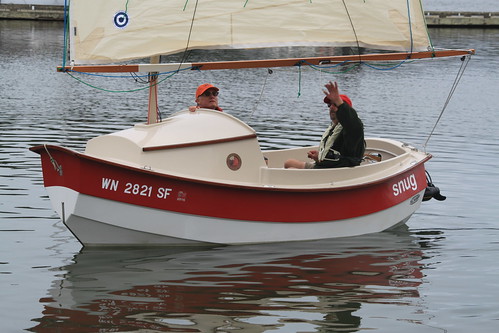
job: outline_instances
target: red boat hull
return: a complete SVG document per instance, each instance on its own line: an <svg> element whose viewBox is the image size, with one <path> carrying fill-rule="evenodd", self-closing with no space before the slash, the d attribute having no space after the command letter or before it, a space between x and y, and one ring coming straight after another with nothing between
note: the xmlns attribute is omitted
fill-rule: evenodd
<svg viewBox="0 0 499 333"><path fill-rule="evenodd" d="M338 188L310 189L289 189L251 186L233 185L184 178L126 166L90 157L64 148L52 146L38 146L31 149L41 155L45 187L61 186L89 196L134 205L173 212L227 219L251 221L266 221L292 223L297 222L301 223L343 220L367 215L387 209L412 198L416 203L418 194L426 188L424 161L401 173L386 179L356 186ZM62 167L62 173L58 172L52 164L51 159Z"/></svg>

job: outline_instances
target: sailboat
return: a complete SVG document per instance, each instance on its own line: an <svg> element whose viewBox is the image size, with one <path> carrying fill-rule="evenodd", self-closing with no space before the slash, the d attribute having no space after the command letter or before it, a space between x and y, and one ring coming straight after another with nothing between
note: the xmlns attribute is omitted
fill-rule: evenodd
<svg viewBox="0 0 499 333"><path fill-rule="evenodd" d="M127 129L93 138L87 142L85 152L44 144L30 148L41 156L44 184L54 208L66 226L84 246L240 244L297 241L352 236L384 231L406 222L420 206L428 187L425 165L431 154L393 139L366 138L366 157L360 166L330 169L293 170L282 168L288 158L301 159L311 147L262 150L255 130L243 121L227 113L207 109L179 110L164 120L158 116L158 78L161 74L189 70L205 70L299 66L321 66L335 64L371 64L446 57L470 57L475 50L436 50L430 42L420 0L273 0L181 0L106 0L71 0L67 3L69 56L57 70L64 73L149 73L149 104L146 121ZM240 49L278 47L302 46L351 47L359 51L355 54L279 59L162 63L160 56L198 49ZM204 163L188 163L194 157ZM370 54L361 50L378 50Z"/></svg>

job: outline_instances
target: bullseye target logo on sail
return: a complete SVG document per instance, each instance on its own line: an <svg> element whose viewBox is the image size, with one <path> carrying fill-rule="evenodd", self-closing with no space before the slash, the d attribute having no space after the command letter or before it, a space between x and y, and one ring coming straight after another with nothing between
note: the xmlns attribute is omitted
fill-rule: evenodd
<svg viewBox="0 0 499 333"><path fill-rule="evenodd" d="M397 182L392 185L393 195L397 196L409 190L411 190L416 191L418 187L416 178L414 174L411 174L411 175Z"/></svg>
<svg viewBox="0 0 499 333"><path fill-rule="evenodd" d="M115 27L119 28L120 29L124 29L129 23L130 19L128 13L125 11L118 11L114 16L113 20Z"/></svg>

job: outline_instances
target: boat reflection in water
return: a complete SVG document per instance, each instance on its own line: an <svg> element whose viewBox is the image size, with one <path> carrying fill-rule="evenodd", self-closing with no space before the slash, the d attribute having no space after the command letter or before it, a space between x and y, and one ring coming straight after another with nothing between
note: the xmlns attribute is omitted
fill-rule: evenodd
<svg viewBox="0 0 499 333"><path fill-rule="evenodd" d="M43 317L33 320L40 322L30 331L39 332L53 332L55 328L73 332L99 332L147 330L178 332L205 332L243 330L247 332L260 332L279 329L290 331L340 330L352 332L361 327L362 319L356 311L369 304L402 304L417 307L419 296L418 287L421 283L422 250L418 237L404 230L394 231L349 238L308 242L201 248L135 248L128 251L121 249L84 248L74 259L74 263L60 269L65 272L63 280L55 281L48 297L40 300L44 305Z"/></svg>

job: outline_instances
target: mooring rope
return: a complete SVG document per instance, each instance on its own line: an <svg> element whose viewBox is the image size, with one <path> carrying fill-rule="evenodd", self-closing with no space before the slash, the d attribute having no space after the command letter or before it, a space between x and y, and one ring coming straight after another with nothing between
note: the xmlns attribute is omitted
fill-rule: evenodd
<svg viewBox="0 0 499 333"><path fill-rule="evenodd" d="M63 173L62 169L62 166L53 158L48 149L46 144L43 144L44 148L47 153L52 164L54 168L59 174L61 177Z"/></svg>

